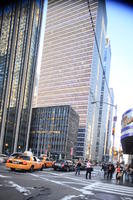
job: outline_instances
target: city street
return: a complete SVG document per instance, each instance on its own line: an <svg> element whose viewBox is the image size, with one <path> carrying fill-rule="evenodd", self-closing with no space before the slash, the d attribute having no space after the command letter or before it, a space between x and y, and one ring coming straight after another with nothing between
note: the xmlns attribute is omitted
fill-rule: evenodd
<svg viewBox="0 0 133 200"><path fill-rule="evenodd" d="M81 200L88 200L86 199L95 200L133 200L133 188L131 184L127 185L123 184L123 185L118 184L114 178L111 182L103 179L103 174L100 169L100 167L95 167L91 180L85 178L85 171L81 171L81 176L75 176L74 172L65 172L55 171L52 169L45 169L42 171L37 171L32 173L26 172L13 172L8 169L7 170L3 164L0 167L0 200L10 199L11 200L40 200L44 199L49 200L76 200L74 199Z"/></svg>

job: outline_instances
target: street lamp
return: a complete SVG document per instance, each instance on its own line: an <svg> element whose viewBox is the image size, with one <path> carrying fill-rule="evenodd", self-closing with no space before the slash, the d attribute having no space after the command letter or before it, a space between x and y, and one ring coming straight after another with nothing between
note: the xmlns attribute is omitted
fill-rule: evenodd
<svg viewBox="0 0 133 200"><path fill-rule="evenodd" d="M107 102L101 101L94 101L90 103L93 104L100 103L109 105L115 108L115 115L113 119L113 128L112 133L113 139L112 152L112 160L113 162L114 154L114 148L115 134L115 129L117 118L117 105L112 104Z"/></svg>
<svg viewBox="0 0 133 200"><path fill-rule="evenodd" d="M99 101L94 101L90 103L92 104L101 103L109 105L115 107L115 109L117 109L117 105L112 104L107 102Z"/></svg>

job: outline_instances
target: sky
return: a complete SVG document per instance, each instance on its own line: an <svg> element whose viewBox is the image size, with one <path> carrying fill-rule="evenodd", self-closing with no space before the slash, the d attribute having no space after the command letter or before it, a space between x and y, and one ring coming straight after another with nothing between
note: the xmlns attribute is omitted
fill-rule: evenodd
<svg viewBox="0 0 133 200"><path fill-rule="evenodd" d="M133 87L132 89L133 83L133 7L130 7L127 5L116 2L118 1L113 2L108 0L106 2L107 16L108 20L107 31L107 36L109 37L111 45L111 65L110 78L110 82L109 86L113 88L114 92L114 98L115 106L117 103L117 116L116 131L115 146L120 141L119 136L120 136L121 128L121 122L122 114L126 111L131 108L133 108Z"/></svg>

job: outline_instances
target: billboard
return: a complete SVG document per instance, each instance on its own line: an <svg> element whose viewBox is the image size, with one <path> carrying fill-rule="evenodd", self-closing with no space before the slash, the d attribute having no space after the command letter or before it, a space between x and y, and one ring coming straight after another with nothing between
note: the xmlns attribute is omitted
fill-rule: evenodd
<svg viewBox="0 0 133 200"><path fill-rule="evenodd" d="M131 109L127 110L122 116L121 125L121 142L122 144L123 152L127 154L133 154L133 109Z"/></svg>

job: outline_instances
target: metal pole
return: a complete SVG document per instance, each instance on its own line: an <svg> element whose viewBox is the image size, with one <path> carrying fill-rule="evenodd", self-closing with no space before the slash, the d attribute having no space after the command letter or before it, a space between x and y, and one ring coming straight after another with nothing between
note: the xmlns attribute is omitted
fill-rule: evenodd
<svg viewBox="0 0 133 200"><path fill-rule="evenodd" d="M37 151L37 158L39 154L40 144L40 133L38 133L38 138Z"/></svg>

